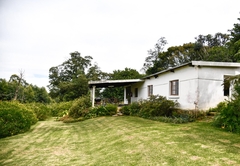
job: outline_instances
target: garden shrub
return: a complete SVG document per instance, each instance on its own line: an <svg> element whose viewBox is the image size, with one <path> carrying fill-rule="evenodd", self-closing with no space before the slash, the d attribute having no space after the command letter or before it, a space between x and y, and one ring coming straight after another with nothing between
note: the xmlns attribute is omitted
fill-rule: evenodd
<svg viewBox="0 0 240 166"><path fill-rule="evenodd" d="M37 118L39 121L43 121L50 117L51 115L51 113L49 107L48 108L45 104L41 103L29 103L25 105L30 109L32 109L35 114L36 114Z"/></svg>
<svg viewBox="0 0 240 166"><path fill-rule="evenodd" d="M105 107L106 111L107 109L106 115L112 115L116 114L117 110L117 106L113 104L107 104Z"/></svg>
<svg viewBox="0 0 240 166"><path fill-rule="evenodd" d="M225 101L221 102L216 106L217 107L211 108L207 111L209 112L220 112L227 104L227 102Z"/></svg>
<svg viewBox="0 0 240 166"><path fill-rule="evenodd" d="M151 95L149 99L145 100L144 99L141 103L141 108L139 114L139 116L144 117L149 117L162 116L166 116L168 117L172 115L172 112L177 105L178 107L178 103L171 100L167 100L166 97L161 96L157 95Z"/></svg>
<svg viewBox="0 0 240 166"><path fill-rule="evenodd" d="M128 105L121 107L120 112L125 115L130 115L130 107L129 106L131 105Z"/></svg>
<svg viewBox="0 0 240 166"><path fill-rule="evenodd" d="M51 114L51 116L56 117L61 117L67 114L68 114L68 112L72 105L73 101L69 101L67 102L51 103L51 104L47 106L49 107Z"/></svg>
<svg viewBox="0 0 240 166"><path fill-rule="evenodd" d="M86 113L84 117L87 119L92 118L93 118L101 116L110 116L116 114L117 110L117 106L113 104L108 104L105 106L101 106L90 108L87 114Z"/></svg>
<svg viewBox="0 0 240 166"><path fill-rule="evenodd" d="M72 105L69 110L69 116L75 118L84 117L88 112L89 107L91 107L91 102L89 96L84 96L82 97L77 99L73 101Z"/></svg>
<svg viewBox="0 0 240 166"><path fill-rule="evenodd" d="M103 116L108 115L108 110L103 106L97 106L99 107L94 107L91 112L95 114L97 115L95 116Z"/></svg>
<svg viewBox="0 0 240 166"><path fill-rule="evenodd" d="M138 102L134 102L128 105L122 107L120 111L125 115L129 115L142 117L145 118L159 121L163 122L176 123L183 123L195 121L197 119L199 119L204 116L205 113L203 111L189 110L183 110L177 109L178 103L171 100L167 100L166 97L160 96L156 95L158 96L152 96L148 99L146 100L142 100Z"/></svg>
<svg viewBox="0 0 240 166"><path fill-rule="evenodd" d="M125 115L138 116L141 108L141 104L138 102L134 102L130 104L122 107L120 110L120 112L124 114Z"/></svg>
<svg viewBox="0 0 240 166"><path fill-rule="evenodd" d="M218 111L214 119L213 124L214 125L218 127L220 127L226 130L231 132L240 133L240 75L238 75L232 78L229 78L232 82L234 86L234 90L232 94L232 98L224 103L219 103L216 108L213 108Z"/></svg>
<svg viewBox="0 0 240 166"><path fill-rule="evenodd" d="M130 115L135 116L137 116L139 114L141 107L140 103L136 102L133 102L133 103L129 105L129 107Z"/></svg>
<svg viewBox="0 0 240 166"><path fill-rule="evenodd" d="M213 125L219 127L220 127L228 131L233 132L240 133L240 99L236 99L236 100L229 101L224 105L222 104L217 106L216 108L218 111L214 119Z"/></svg>
<svg viewBox="0 0 240 166"><path fill-rule="evenodd" d="M32 110L26 108L24 105L17 102L0 102L0 138L1 138L14 135L28 131L30 129L31 125L35 124L37 121L36 115L32 112Z"/></svg>

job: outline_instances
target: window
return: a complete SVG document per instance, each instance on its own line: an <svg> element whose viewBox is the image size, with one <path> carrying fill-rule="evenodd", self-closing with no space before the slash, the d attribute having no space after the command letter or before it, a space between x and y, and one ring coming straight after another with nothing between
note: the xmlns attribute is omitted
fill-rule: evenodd
<svg viewBox="0 0 240 166"><path fill-rule="evenodd" d="M227 76L224 76L223 87L224 92L224 96L229 96L230 90L230 83Z"/></svg>
<svg viewBox="0 0 240 166"><path fill-rule="evenodd" d="M138 88L135 88L135 97L138 97Z"/></svg>
<svg viewBox="0 0 240 166"><path fill-rule="evenodd" d="M172 80L174 81L170 81L170 95L179 95L179 81L177 80Z"/></svg>
<svg viewBox="0 0 240 166"><path fill-rule="evenodd" d="M148 85L148 96L149 96L153 95L153 85Z"/></svg>

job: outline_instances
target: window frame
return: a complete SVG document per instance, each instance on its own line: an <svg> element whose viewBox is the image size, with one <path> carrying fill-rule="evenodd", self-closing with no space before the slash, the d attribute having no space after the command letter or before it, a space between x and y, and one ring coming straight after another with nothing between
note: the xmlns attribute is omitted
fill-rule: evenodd
<svg viewBox="0 0 240 166"><path fill-rule="evenodd" d="M174 80L170 81L170 95L173 96L179 96L179 80L177 79L178 80Z"/></svg>
<svg viewBox="0 0 240 166"><path fill-rule="evenodd" d="M148 96L149 96L153 95L153 85L148 85Z"/></svg>
<svg viewBox="0 0 240 166"><path fill-rule="evenodd" d="M231 85L229 81L227 81L227 79L228 77L224 75L223 84L223 96L228 96L226 97L230 96L230 89Z"/></svg>

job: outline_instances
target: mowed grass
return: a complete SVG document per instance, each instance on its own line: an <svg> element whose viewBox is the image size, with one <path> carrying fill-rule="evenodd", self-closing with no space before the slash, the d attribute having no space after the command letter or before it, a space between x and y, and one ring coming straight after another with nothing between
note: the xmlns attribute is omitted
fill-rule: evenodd
<svg viewBox="0 0 240 166"><path fill-rule="evenodd" d="M49 165L47 166L64 165L68 166L77 165L195 165L210 165L214 166L227 165L240 165L240 135L225 132L214 128L207 122L197 122L185 124L170 124L153 121L140 118L123 116L124 117L101 117L80 122L66 124L52 120L38 122L29 132L11 137L0 139L0 165L16 165L20 166L33 165Z"/></svg>

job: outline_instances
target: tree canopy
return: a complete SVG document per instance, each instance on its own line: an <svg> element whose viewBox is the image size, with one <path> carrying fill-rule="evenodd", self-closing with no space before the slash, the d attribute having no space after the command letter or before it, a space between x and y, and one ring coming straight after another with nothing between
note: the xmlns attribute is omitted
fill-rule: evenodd
<svg viewBox="0 0 240 166"><path fill-rule="evenodd" d="M224 34L219 32L214 35L209 34L207 35L198 35L195 39L195 43L186 43L182 45L178 46L173 46L168 48L166 52L162 50L167 42L163 36L158 40L153 49L150 49L143 65L143 69L147 75L155 73L168 68L176 66L195 60L213 61L224 62L238 62L240 59L240 23L235 23L233 29L229 30L230 34ZM240 21L240 18L237 19Z"/></svg>
<svg viewBox="0 0 240 166"><path fill-rule="evenodd" d="M26 80L24 80L22 76L15 74L14 74L10 77L9 81L7 81L4 79L0 79L0 100L4 101L8 101L15 100L19 101L22 103L40 102L41 103L50 103L51 101L51 99L46 90L45 87L38 87L38 86L27 83Z"/></svg>
<svg viewBox="0 0 240 166"><path fill-rule="evenodd" d="M70 101L80 97L89 93L88 82L90 80L98 80L109 77L108 76L108 74L101 71L96 62L93 66L92 61L93 58L90 56L86 56L82 57L80 53L76 51L71 53L70 54L70 58L59 65L54 67L49 68L49 83L48 87L50 91L50 96L57 101Z"/></svg>

